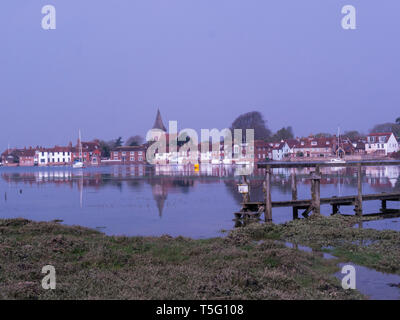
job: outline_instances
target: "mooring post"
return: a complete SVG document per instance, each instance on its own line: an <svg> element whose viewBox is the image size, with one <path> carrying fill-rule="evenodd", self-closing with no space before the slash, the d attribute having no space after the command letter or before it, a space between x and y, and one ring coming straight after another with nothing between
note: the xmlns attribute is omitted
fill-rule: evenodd
<svg viewBox="0 0 400 320"><path fill-rule="evenodd" d="M384 212L387 210L387 200L382 200L381 203L382 203L382 207L381 211Z"/></svg>
<svg viewBox="0 0 400 320"><path fill-rule="evenodd" d="M291 180L292 196L292 200L297 200L297 184L296 169L294 168L292 169ZM293 219L298 219L298 208L294 206L293 207Z"/></svg>
<svg viewBox="0 0 400 320"><path fill-rule="evenodd" d="M357 179L358 193L356 202L356 206L355 211L356 211L356 215L361 216L363 211L362 204L362 168L361 164L358 164L357 167Z"/></svg>
<svg viewBox="0 0 400 320"><path fill-rule="evenodd" d="M313 214L320 214L320 183L321 175L319 166L317 164L315 172L312 175L311 187L312 197L312 202Z"/></svg>
<svg viewBox="0 0 400 320"><path fill-rule="evenodd" d="M266 168L265 190L265 207L264 212L265 222L271 222L272 220L272 210L271 191L271 167L269 164Z"/></svg>

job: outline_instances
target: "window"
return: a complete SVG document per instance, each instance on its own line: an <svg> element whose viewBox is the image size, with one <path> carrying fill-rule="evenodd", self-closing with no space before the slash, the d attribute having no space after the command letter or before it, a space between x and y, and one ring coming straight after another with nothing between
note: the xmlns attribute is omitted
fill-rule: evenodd
<svg viewBox="0 0 400 320"><path fill-rule="evenodd" d="M126 154L126 152L122 152L122 155L125 156Z"/></svg>
<svg viewBox="0 0 400 320"><path fill-rule="evenodd" d="M130 157L130 161L134 161L134 157Z"/></svg>
<svg viewBox="0 0 400 320"><path fill-rule="evenodd" d="M140 161L142 161L143 160L141 156L137 159Z"/></svg>

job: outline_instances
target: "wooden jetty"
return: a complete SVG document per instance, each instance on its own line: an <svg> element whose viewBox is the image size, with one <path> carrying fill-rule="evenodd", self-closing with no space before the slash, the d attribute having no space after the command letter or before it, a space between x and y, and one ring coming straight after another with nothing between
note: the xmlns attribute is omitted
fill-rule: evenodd
<svg viewBox="0 0 400 320"><path fill-rule="evenodd" d="M293 219L298 219L299 210L304 210L302 214L305 218L310 214L320 214L320 208L322 204L328 204L332 206L332 214L338 214L340 206L354 206L355 213L359 216L363 216L363 201L380 200L382 205L381 210L382 213L394 211L387 208L387 201L400 201L400 192L372 194L362 194L362 168L368 166L400 166L400 161L384 160L379 161L353 161L341 163L319 162L267 162L258 164L258 168L264 168L266 171L265 180L263 184L264 201L256 202L247 201L248 195L244 199L242 210L234 214L236 219L249 218L253 217L259 218L263 212L266 223L272 221L272 208L277 207L292 207L293 211ZM333 196L329 198L321 198L320 193L321 167L357 167L357 194L352 196ZM273 168L292 168L291 180L292 190L292 199L287 201L272 201L271 194L271 177ZM314 168L315 170L310 173L311 185L311 199L298 199L297 190L297 181L295 169Z"/></svg>

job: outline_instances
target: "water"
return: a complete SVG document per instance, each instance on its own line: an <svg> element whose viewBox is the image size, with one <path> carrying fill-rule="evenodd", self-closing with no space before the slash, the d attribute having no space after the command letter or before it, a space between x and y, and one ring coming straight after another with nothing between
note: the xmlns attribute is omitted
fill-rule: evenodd
<svg viewBox="0 0 400 320"><path fill-rule="evenodd" d="M399 275L383 273L366 267L354 264L354 263L349 262L347 263L340 263L339 266L341 268L345 265L350 265L354 266L356 274L356 289L360 292L366 295L371 299L376 300L400 300L400 277ZM334 275L341 281L345 275L339 272Z"/></svg>
<svg viewBox="0 0 400 320"><path fill-rule="evenodd" d="M242 197L237 191L238 177L234 177L234 169L230 166L201 166L200 172L194 172L193 167L161 167L153 168L145 166L106 166L81 170L63 167L0 168L0 217L5 218L22 217L38 221L45 221L60 219L66 224L97 228L109 235L157 235L168 234L175 236L180 235L195 238L207 238L221 235L221 229L228 230L234 228L233 213L239 210ZM323 168L324 177L321 182L321 197L337 195L352 195L356 194L357 178L356 172L351 168L344 168L337 171L327 168ZM400 190L400 171L398 167L373 167L364 172L363 189L364 193L394 192ZM272 180L272 200L287 200L291 198L290 169L274 169ZM263 198L261 187L264 175L263 170L255 170L251 179L251 200L259 200ZM309 170L298 171L298 198L310 198ZM363 223L363 227L400 230L400 218ZM291 208L273 208L273 219L276 224L292 219ZM364 212L379 212L380 204L377 200L364 203ZM400 209L400 202L388 202L388 208ZM343 207L340 212L353 214L353 207ZM322 205L322 212L329 215L331 207Z"/></svg>
<svg viewBox="0 0 400 320"><path fill-rule="evenodd" d="M355 264L351 262L341 263L337 264L341 271L344 265L351 265L355 268L356 289L363 294L374 300L400 300L400 275L384 273L376 270ZM313 252L319 254L326 259L336 259L336 257L330 254L316 251L309 247L291 243L289 242L285 242L285 246L295 249L301 250L307 252ZM346 274L343 274L339 271L333 275L341 282Z"/></svg>

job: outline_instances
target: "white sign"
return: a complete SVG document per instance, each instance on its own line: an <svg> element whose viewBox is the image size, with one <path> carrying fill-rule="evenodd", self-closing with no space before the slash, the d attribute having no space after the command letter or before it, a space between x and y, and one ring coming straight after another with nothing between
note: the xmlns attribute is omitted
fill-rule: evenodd
<svg viewBox="0 0 400 320"><path fill-rule="evenodd" d="M249 192L249 189L247 184L240 184L239 186L238 184L238 189L239 193L245 194Z"/></svg>

